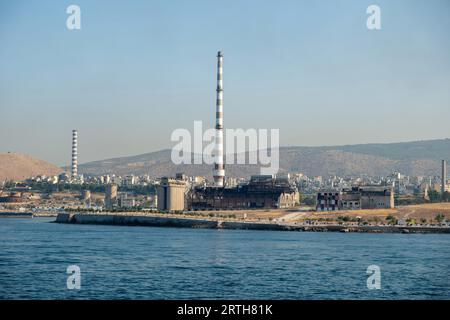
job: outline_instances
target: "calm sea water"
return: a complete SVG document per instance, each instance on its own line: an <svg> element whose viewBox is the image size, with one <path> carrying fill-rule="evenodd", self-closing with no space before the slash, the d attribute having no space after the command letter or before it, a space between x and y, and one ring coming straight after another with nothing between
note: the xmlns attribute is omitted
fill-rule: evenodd
<svg viewBox="0 0 450 320"><path fill-rule="evenodd" d="M214 230L88 225L69 225L49 223L52 219L43 218L25 219L8 218L0 220L0 298L5 299L230 299L450 299L450 235L363 234ZM81 290L68 290L66 284L67 276L66 267L75 264L81 268ZM381 269L381 290L369 290L366 285L367 277L366 270L369 265L378 265Z"/></svg>

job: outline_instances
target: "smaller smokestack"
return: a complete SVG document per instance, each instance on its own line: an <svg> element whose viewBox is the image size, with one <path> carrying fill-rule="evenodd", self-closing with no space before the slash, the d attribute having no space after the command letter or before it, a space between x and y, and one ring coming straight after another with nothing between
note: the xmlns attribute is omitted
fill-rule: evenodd
<svg viewBox="0 0 450 320"><path fill-rule="evenodd" d="M441 184L441 194L444 195L446 187L447 177L447 165L446 160L442 160L442 167Z"/></svg>
<svg viewBox="0 0 450 320"><path fill-rule="evenodd" d="M73 178L77 177L78 173L77 151L77 143L78 135L77 130L74 129L72 132L72 159L71 174L72 178Z"/></svg>

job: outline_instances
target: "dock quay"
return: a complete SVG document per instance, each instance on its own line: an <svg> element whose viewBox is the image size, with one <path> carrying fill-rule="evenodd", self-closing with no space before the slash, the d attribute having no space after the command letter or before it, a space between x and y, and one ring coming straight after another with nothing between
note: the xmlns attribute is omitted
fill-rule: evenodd
<svg viewBox="0 0 450 320"><path fill-rule="evenodd" d="M9 212L1 211L0 214L0 218L31 218L33 217L33 213L31 212L12 212L14 211Z"/></svg>
<svg viewBox="0 0 450 320"><path fill-rule="evenodd" d="M221 229L248 230L294 231L313 232L337 232L386 233L404 233L408 234L419 233L446 233L450 234L450 227L430 226L384 226L362 225L358 226L340 225L312 225L294 224L266 221L247 221L220 219L195 218L162 214L108 213L59 213L54 222L58 223L75 224L89 224L112 225L135 226L169 227L186 228Z"/></svg>

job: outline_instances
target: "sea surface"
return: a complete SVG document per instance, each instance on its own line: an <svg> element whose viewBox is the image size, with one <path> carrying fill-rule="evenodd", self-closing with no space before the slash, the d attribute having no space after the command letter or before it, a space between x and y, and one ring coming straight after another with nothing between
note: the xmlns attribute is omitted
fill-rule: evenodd
<svg viewBox="0 0 450 320"><path fill-rule="evenodd" d="M0 223L0 299L450 299L450 235L327 233L194 229L62 224L50 223L55 218L1 218ZM67 288L67 268L70 264L80 266L80 290ZM380 289L367 289L367 267L374 264L380 268Z"/></svg>

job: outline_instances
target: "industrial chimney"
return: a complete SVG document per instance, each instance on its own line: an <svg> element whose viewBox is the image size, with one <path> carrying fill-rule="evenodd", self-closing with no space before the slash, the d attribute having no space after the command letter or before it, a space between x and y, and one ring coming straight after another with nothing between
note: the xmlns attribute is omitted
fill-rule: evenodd
<svg viewBox="0 0 450 320"><path fill-rule="evenodd" d="M77 177L78 171L77 152L77 139L78 137L77 130L74 129L72 132L72 158L71 173L71 177L73 178Z"/></svg>
<svg viewBox="0 0 450 320"><path fill-rule="evenodd" d="M216 105L216 123L215 130L216 128L215 145L215 156L213 176L214 178L214 186L219 187L223 187L224 185L225 170L224 169L224 158L223 151L224 153L223 142L223 55L219 50L217 57L217 88L216 90L217 94Z"/></svg>
<svg viewBox="0 0 450 320"><path fill-rule="evenodd" d="M447 165L446 160L442 160L442 168L441 185L441 193L443 196L446 190L447 174Z"/></svg>

